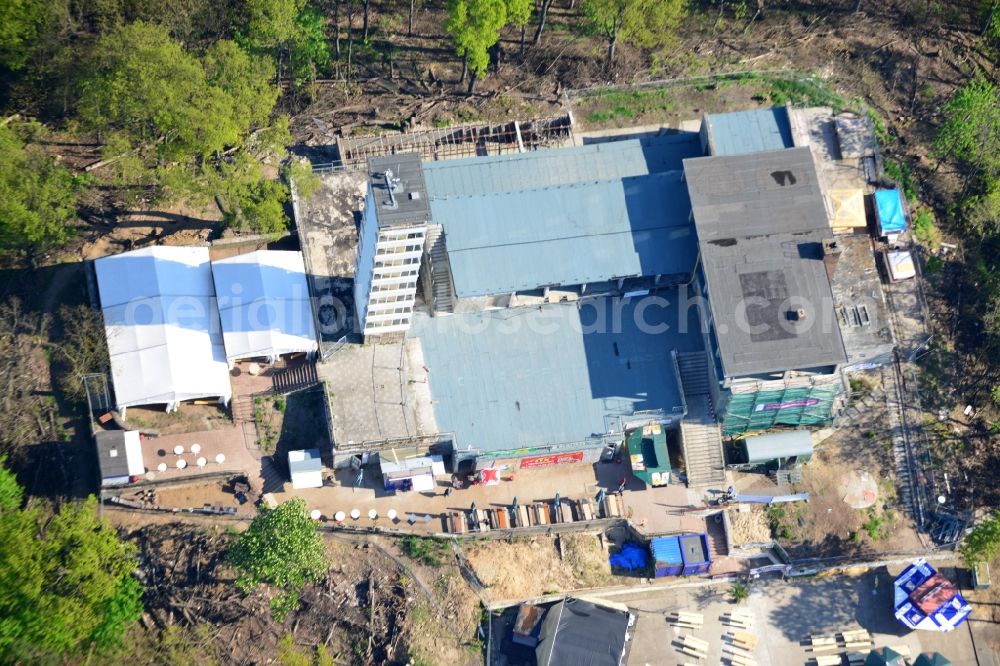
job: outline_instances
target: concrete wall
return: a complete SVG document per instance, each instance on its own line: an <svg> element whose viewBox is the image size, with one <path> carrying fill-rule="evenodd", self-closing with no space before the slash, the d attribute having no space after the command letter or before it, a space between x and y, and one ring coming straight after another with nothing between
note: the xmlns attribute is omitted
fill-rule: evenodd
<svg viewBox="0 0 1000 666"><path fill-rule="evenodd" d="M373 273L378 235L378 225L375 212L375 205L372 191L369 187L365 200L365 207L362 218L355 275L354 297L358 328L363 331L370 297L372 273Z"/></svg>

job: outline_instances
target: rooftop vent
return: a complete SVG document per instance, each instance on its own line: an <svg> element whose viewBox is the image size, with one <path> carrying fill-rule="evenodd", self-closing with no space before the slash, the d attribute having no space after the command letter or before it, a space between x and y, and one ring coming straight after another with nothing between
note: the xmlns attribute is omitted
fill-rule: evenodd
<svg viewBox="0 0 1000 666"><path fill-rule="evenodd" d="M398 203L395 194L400 188L400 179L394 176L393 172L387 168L383 175L385 186L389 196L389 200L383 202L383 207L390 209L394 209L398 208Z"/></svg>

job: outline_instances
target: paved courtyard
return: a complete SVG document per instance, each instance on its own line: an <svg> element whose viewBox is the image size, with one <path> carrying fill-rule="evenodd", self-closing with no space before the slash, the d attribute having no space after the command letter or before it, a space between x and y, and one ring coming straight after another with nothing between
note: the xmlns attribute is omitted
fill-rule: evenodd
<svg viewBox="0 0 1000 666"><path fill-rule="evenodd" d="M413 437L437 432L427 391L426 373L421 360L419 344L415 341L385 344L347 345L335 353L326 361L317 365L318 375L327 383L329 404L333 423L334 447L340 449L349 449L362 443Z"/></svg>
<svg viewBox="0 0 1000 666"><path fill-rule="evenodd" d="M629 666L682 664L694 661L677 650L677 642L682 635L691 635L709 643L707 664L718 664L727 654L723 651L724 637L731 628L724 626L723 615L738 609L752 613L754 618L749 631L760 638L753 657L759 665L799 666L816 663L803 643L814 635L832 635L838 632L863 629L871 633L875 646L905 647L915 657L920 651L939 651L956 665L995 666L994 658L978 634L980 630L974 620L947 634L906 630L892 615L892 578L904 568L901 564L889 570L882 568L854 576L842 575L788 581L772 580L754 582L749 598L737 606L729 600L729 585L716 585L667 589L609 597L639 612L629 659ZM696 630L678 629L667 621L668 614L679 609L704 614L704 628ZM820 654L845 654L846 650L820 652ZM950 576L953 572L944 566L943 573Z"/></svg>

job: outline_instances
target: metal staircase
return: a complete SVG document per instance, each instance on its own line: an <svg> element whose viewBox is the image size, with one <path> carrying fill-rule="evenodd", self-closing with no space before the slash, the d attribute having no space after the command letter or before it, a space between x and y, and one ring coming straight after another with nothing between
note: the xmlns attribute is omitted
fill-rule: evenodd
<svg viewBox="0 0 1000 666"><path fill-rule="evenodd" d="M720 424L708 419L695 419L685 418L681 423L680 434L686 464L687 482L689 486L699 486L725 482L725 472Z"/></svg>
<svg viewBox="0 0 1000 666"><path fill-rule="evenodd" d="M435 313L454 313L454 294L452 286L451 274L443 228L439 225L429 225L426 236L426 247L428 248L425 259L430 262L431 287L432 295L432 308Z"/></svg>
<svg viewBox="0 0 1000 666"><path fill-rule="evenodd" d="M709 379L707 369L707 360L705 352L678 352L677 361L683 389L685 397L709 394Z"/></svg>
<svg viewBox="0 0 1000 666"><path fill-rule="evenodd" d="M706 352L683 352L676 355L677 363L688 411L686 417L681 421L680 434L685 461L688 486L698 486L725 482L725 468L721 428L717 421L709 392L709 379Z"/></svg>

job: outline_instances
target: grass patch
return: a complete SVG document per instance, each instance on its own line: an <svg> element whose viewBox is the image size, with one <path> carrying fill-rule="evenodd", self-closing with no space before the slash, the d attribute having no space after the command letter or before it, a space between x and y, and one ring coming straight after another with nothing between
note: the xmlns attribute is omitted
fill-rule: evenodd
<svg viewBox="0 0 1000 666"><path fill-rule="evenodd" d="M581 109L588 110L583 116L586 121L595 124L607 123L619 119L629 120L644 115L670 112L676 110L676 103L670 90L665 87L661 87L626 90L616 89L597 92L582 99L580 103Z"/></svg>
<svg viewBox="0 0 1000 666"><path fill-rule="evenodd" d="M819 106L827 106L837 110L847 109L849 105L845 99L828 88L825 82L819 79L811 77L803 77L795 79L765 79L768 90L768 95L772 103L779 106L788 103L794 106L806 107Z"/></svg>
<svg viewBox="0 0 1000 666"><path fill-rule="evenodd" d="M886 159L884 163L884 170L887 177L901 186L904 194L908 200L912 201L916 200L916 190L909 167L905 164L896 160L890 159Z"/></svg>
<svg viewBox="0 0 1000 666"><path fill-rule="evenodd" d="M849 380L850 390L853 398L862 399L871 393L872 387L870 383L865 379L860 377L851 377Z"/></svg>
<svg viewBox="0 0 1000 666"><path fill-rule="evenodd" d="M942 259L935 255L931 255L926 262L924 269L926 274L934 274L939 272L943 268L944 264Z"/></svg>
<svg viewBox="0 0 1000 666"><path fill-rule="evenodd" d="M794 535L791 528L785 521L791 518L788 514L784 505L778 504L772 504L767 507L766 512L767 520L772 532L773 537L788 540L792 539Z"/></svg>
<svg viewBox="0 0 1000 666"><path fill-rule="evenodd" d="M265 454L273 454L275 451L278 437L278 433L272 422L270 415L265 408L264 402L262 397L254 397L254 419L258 435L258 446Z"/></svg>
<svg viewBox="0 0 1000 666"><path fill-rule="evenodd" d="M877 141L880 146L887 146L892 144L892 138L889 133L885 123L881 116L869 109L867 112L873 128Z"/></svg>
<svg viewBox="0 0 1000 666"><path fill-rule="evenodd" d="M443 565L448 553L448 547L446 543L435 539L411 536L407 536L401 542L401 547L404 553L409 557L430 566L439 566Z"/></svg>
<svg viewBox="0 0 1000 666"><path fill-rule="evenodd" d="M936 227L933 213L928 208L921 208L915 213L913 221L915 238L922 244L932 249L936 248L940 241L940 232Z"/></svg>
<svg viewBox="0 0 1000 666"><path fill-rule="evenodd" d="M879 515L873 510L869 510L868 520L862 524L861 528L865 531L871 540L876 541L882 540L888 536L888 527L891 521L890 517L886 515Z"/></svg>

